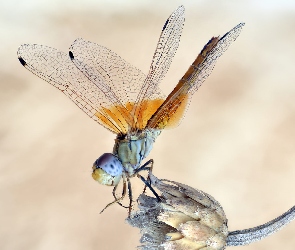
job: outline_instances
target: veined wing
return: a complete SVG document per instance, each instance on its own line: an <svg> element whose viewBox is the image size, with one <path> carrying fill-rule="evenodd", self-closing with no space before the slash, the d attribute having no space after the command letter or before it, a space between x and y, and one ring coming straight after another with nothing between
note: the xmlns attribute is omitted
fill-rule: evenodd
<svg viewBox="0 0 295 250"><path fill-rule="evenodd" d="M167 126L171 127L179 124L190 101L191 97L198 89L205 80L211 73L218 59L228 48L231 44L239 35L244 24L245 23L241 23L221 37L213 37L204 47L201 52L174 89L169 95L164 102L147 123L147 128L162 129Z"/></svg>
<svg viewBox="0 0 295 250"><path fill-rule="evenodd" d="M181 6L173 12L166 21L163 27L156 49L154 53L152 61L149 72L139 93L136 100L136 104L133 113L134 117L140 117L144 113L146 117L151 117L153 113L150 113L150 110L145 110L144 107L146 106L141 104L149 101L155 99L154 94L157 92L158 86L162 79L163 79L169 68L173 58L179 45L181 35L185 19L184 14L185 11L184 6ZM137 119L133 127L141 129L145 127L145 123L142 123L141 119Z"/></svg>
<svg viewBox="0 0 295 250"><path fill-rule="evenodd" d="M128 131L133 128L133 125L138 121L145 126L151 115L146 116L147 113L153 114L164 101L165 97L161 90L156 86L150 100L146 100L140 103L140 107L147 112L140 112L137 116L132 115L132 111L134 108L136 99L143 86L146 76L138 69L128 63L115 53L108 49L100 45L84 40L80 38L74 41L70 48L70 56L73 62L76 66L90 81L104 92L108 99L112 100L113 106L109 109L113 109L118 103L125 108L120 110L129 126ZM101 81L98 76L103 77L106 86L101 86Z"/></svg>
<svg viewBox="0 0 295 250"><path fill-rule="evenodd" d="M86 78L84 74L73 64L68 54L46 46L33 44L33 45L26 44L19 47L17 54L19 59L23 66L39 77L48 82L63 92L67 96L83 111L94 120L108 129L112 132L117 134L126 132L129 125L124 115L124 111L126 108L119 103L114 104L112 99L102 91L102 88L109 89L103 76L97 74L97 80L100 84L100 89Z"/></svg>

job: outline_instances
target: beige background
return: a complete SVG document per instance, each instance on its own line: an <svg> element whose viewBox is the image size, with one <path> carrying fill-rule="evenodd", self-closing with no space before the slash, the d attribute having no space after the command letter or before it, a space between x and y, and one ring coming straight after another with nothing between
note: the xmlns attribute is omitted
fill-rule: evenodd
<svg viewBox="0 0 295 250"><path fill-rule="evenodd" d="M34 249L72 249L134 249L138 245L139 233L124 222L127 212L119 206L113 206L100 215L99 211L112 199L110 187L98 185L91 179L91 165L98 156L112 150L114 135L92 121L61 93L23 68L17 60L16 53L18 46L24 43L34 43L47 45L67 52L72 41L79 37L106 46L146 73L163 24L172 11L182 4L186 7L186 22L180 46L171 68L161 86L167 94L174 86L207 41L214 35L223 34L242 21L246 23L242 34L219 61L213 73L194 97L189 110L181 125L173 130L164 131L157 141L151 154L155 162L155 174L159 177L182 182L211 194L222 204L228 217L230 230L249 228L268 221L284 212L294 205L295 151L295 2L286 0L274 1L196 1L158 1L69 1L29 1L0 1L0 75L1 79L0 104L1 116L0 121L0 248L7 250ZM293 250L295 245L295 221L279 233L242 249L276 249ZM134 181L134 186L143 187L138 181Z"/></svg>

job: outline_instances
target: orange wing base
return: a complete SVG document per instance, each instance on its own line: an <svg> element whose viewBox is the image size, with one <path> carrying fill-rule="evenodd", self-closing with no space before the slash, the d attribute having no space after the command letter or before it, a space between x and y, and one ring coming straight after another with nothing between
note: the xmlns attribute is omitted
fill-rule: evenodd
<svg viewBox="0 0 295 250"><path fill-rule="evenodd" d="M106 127L112 131L117 134L127 134L130 130L143 130L146 126L148 121L161 105L165 101L162 99L157 99L153 100L145 100L139 104L138 112L133 115L133 124L128 124L126 118L130 116L135 104L129 102L123 107L120 105L107 108L103 108L98 112L94 115L102 122L102 124ZM126 114L126 109L130 113Z"/></svg>

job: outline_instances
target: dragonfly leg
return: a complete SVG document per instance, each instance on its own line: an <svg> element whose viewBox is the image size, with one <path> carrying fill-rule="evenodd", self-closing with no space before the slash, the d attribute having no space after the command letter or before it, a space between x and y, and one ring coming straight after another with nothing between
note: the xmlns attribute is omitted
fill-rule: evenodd
<svg viewBox="0 0 295 250"><path fill-rule="evenodd" d="M116 193L115 193L118 186L117 184L113 189L112 193L114 198L116 199L114 200L118 200L120 198L117 198ZM128 207L123 205L121 202L117 202L119 205L125 208L129 208ZM124 187L122 190L122 194L123 196Z"/></svg>
<svg viewBox="0 0 295 250"><path fill-rule="evenodd" d="M132 189L130 180L127 176L128 189L129 203L129 213L128 211L129 218L131 213L133 200L132 195Z"/></svg>
<svg viewBox="0 0 295 250"><path fill-rule="evenodd" d="M144 177L139 174L137 174L137 177L141 179L144 183L152 192L155 196L157 198L158 202L161 202L161 199L154 189L151 185L149 181L147 181Z"/></svg>
<svg viewBox="0 0 295 250"><path fill-rule="evenodd" d="M126 183L126 179L124 175L123 176L123 187L122 196L119 198L118 199L114 193L113 193L115 198L116 199L112 202L106 205L106 207L99 213L101 213L110 206L114 204L118 203L122 200L123 200L126 195L126 190L127 188ZM116 186L119 186L117 185L115 186L113 191L116 190Z"/></svg>
<svg viewBox="0 0 295 250"><path fill-rule="evenodd" d="M153 167L154 162L153 159L150 159L134 172L137 173L138 173L142 171L148 171L150 173L151 171L152 173ZM147 180L151 185L151 182L149 176L148 174ZM144 188L143 193L145 193L147 185L145 185ZM151 166L148 166L149 165Z"/></svg>
<svg viewBox="0 0 295 250"><path fill-rule="evenodd" d="M141 172L142 171L146 171L144 170L148 171L152 171L154 162L153 159L151 159L149 160L143 164L140 168L136 169L135 173ZM147 166L150 165L152 166Z"/></svg>

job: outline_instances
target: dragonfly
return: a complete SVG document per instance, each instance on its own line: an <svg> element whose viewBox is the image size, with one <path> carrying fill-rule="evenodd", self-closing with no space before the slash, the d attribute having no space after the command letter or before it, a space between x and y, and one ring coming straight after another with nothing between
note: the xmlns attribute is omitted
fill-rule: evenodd
<svg viewBox="0 0 295 250"><path fill-rule="evenodd" d="M92 178L102 185L113 186L113 195L115 200L107 205L105 209L111 205L117 203L123 206L121 202L125 197L127 192L129 197L129 215L131 210L133 200L130 178L139 177L151 190L157 198L159 198L147 179L143 178L140 171L152 171L153 165L152 158L142 165L142 162L149 154L157 137L159 136L163 129L176 127L181 121L190 103L192 97L212 71L218 58L222 55L239 35L245 23L240 23L223 36L212 37L204 47L168 96L161 91L159 85L170 67L173 58L179 45L185 19L184 15L185 11L184 6L179 6L167 19L162 29L147 76L140 70L128 63L115 53L105 47L81 38L75 40L69 49L69 54L47 46L34 44L25 44L19 47L17 53L20 63L31 72L52 85L61 91L92 119L116 135L115 142L112 153L104 153L94 163L92 169ZM123 184L120 198L115 194L121 179Z"/></svg>

